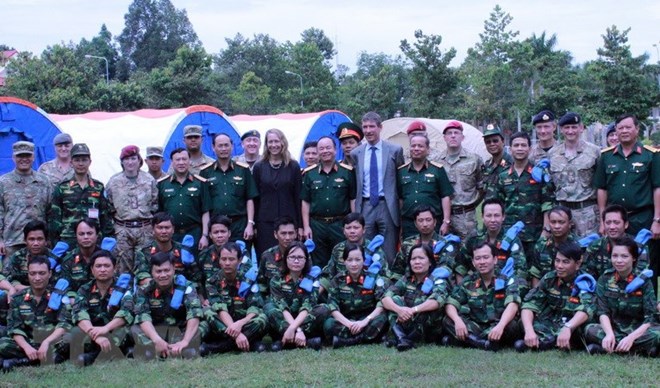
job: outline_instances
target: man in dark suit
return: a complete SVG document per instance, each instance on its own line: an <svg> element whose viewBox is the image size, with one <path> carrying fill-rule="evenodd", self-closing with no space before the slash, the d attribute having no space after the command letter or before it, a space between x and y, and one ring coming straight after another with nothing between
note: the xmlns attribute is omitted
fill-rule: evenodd
<svg viewBox="0 0 660 388"><path fill-rule="evenodd" d="M387 261L391 265L395 257L397 244L399 237L400 216L396 183L397 168L404 163L402 147L381 139L382 123L381 117L376 112L368 112L362 118L362 128L366 142L359 146L350 153L356 170L357 194L354 208L364 216L366 223L366 238L371 239L377 234L381 234L386 238L383 246Z"/></svg>

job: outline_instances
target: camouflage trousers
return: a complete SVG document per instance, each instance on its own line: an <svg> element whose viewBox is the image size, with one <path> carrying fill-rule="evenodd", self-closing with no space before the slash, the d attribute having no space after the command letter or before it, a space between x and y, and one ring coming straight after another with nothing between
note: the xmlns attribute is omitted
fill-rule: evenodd
<svg viewBox="0 0 660 388"><path fill-rule="evenodd" d="M127 327L121 327L114 330L106 335L111 344L111 349L108 353L102 351L97 359L99 361L123 359L126 350L132 343ZM78 327L74 327L69 334L71 335L70 348L71 360L76 360L80 354L85 353L100 351L100 346L95 342L84 332Z"/></svg>
<svg viewBox="0 0 660 388"><path fill-rule="evenodd" d="M242 328L241 333L245 335L250 342L259 340L266 334L268 327L268 319L264 313L259 313L247 322ZM205 309L205 318L209 325L209 335L204 339L212 341L232 338L224 332L228 328L211 309Z"/></svg>
<svg viewBox="0 0 660 388"><path fill-rule="evenodd" d="M7 324L7 320L9 309L9 307L8 294L3 294L5 295L0 296L0 326L6 326ZM5 335L0 335L0 339L1 338Z"/></svg>
<svg viewBox="0 0 660 388"><path fill-rule="evenodd" d="M534 330L537 335L540 342L555 341L560 332L564 326L564 322L544 319L534 319L533 326ZM570 340L571 348L574 349L586 348L586 339L585 339L582 327L574 328Z"/></svg>
<svg viewBox="0 0 660 388"><path fill-rule="evenodd" d="M316 305L308 314L300 326L302 330L307 338L317 337L321 335L323 323L329 312L327 308L323 305ZM264 312L268 319L268 321L272 334L281 338L289 327L289 324L284 317L283 312L274 303L270 302L264 306Z"/></svg>
<svg viewBox="0 0 660 388"><path fill-rule="evenodd" d="M630 351L632 352L647 351L654 347L660 347L660 325L656 324L651 324L651 325L644 334L635 340ZM605 332L600 324L588 324L585 329L587 342L601 345L602 341L606 336ZM630 326L624 327L613 327L615 337L617 344L625 337L634 331L638 327Z"/></svg>
<svg viewBox="0 0 660 388"><path fill-rule="evenodd" d="M402 323L397 322L398 315L393 312L388 312L388 320L390 324L390 336L394 336L391 326L398 325L408 335L412 337L419 338L424 342L439 342L442 337L443 328L442 321L444 317L444 310L442 307L437 310L430 312L425 312L414 315L412 319ZM391 298L398 306L406 306L402 297L396 295Z"/></svg>
<svg viewBox="0 0 660 388"><path fill-rule="evenodd" d="M599 221L598 208L596 204L580 209L571 210L572 214L572 219L575 226L575 231L576 235L581 237L586 236L593 233L598 233L599 225Z"/></svg>
<svg viewBox="0 0 660 388"><path fill-rule="evenodd" d="M342 221L338 220L331 223L327 223L311 218L310 223L313 235L313 239L316 245L315 250L311 253L313 264L322 268L326 266L330 258L334 246L345 239L343 232Z"/></svg>
<svg viewBox="0 0 660 388"><path fill-rule="evenodd" d="M12 337L4 337L0 339L0 358L4 359L21 358L27 357L23 350ZM67 359L69 355L69 349L70 335L66 334L56 342L50 345L48 351L48 355L46 363L53 363L54 356L57 355L62 358ZM36 341L31 338L26 338L27 342L37 350L40 346L42 340L52 333L52 330L48 331L39 331L35 330L34 337L40 340Z"/></svg>
<svg viewBox="0 0 660 388"><path fill-rule="evenodd" d="M367 343L372 343L377 341L381 337L388 322L386 313L381 313L371 319L361 332L357 334L362 336L362 342ZM352 334L349 328L345 326L333 317L330 317L325 320L323 327L325 336L328 340L332 340L333 336L344 338L351 338L357 336ZM364 319L369 313L364 313L360 315L346 315L346 318L355 321Z"/></svg>
<svg viewBox="0 0 660 388"><path fill-rule="evenodd" d="M135 355L139 357L144 355L146 350L154 351L155 347L153 342L144 332L138 324L132 326L130 330L135 344ZM186 324L180 326L154 325L156 331L161 338L171 344L175 343L183 339L185 332ZM199 326L197 331L193 337L187 349L194 349L198 351L202 338L206 337L209 331L209 327L207 322L200 320Z"/></svg>
<svg viewBox="0 0 660 388"><path fill-rule="evenodd" d="M468 238L477 233L477 229L476 210L472 210L462 214L451 214L451 219L450 232L459 236L462 241L467 241Z"/></svg>
<svg viewBox="0 0 660 388"><path fill-rule="evenodd" d="M133 273L135 266L135 258L137 253L152 243L153 239L153 230L151 225L144 226L139 228L131 228L123 226L115 225L115 232L117 243L114 252L118 260L117 273Z"/></svg>
<svg viewBox="0 0 660 388"><path fill-rule="evenodd" d="M486 324L473 321L461 314L460 316L467 328L469 334L475 335L481 339L488 339L488 336L491 331L497 324L497 322L489 323ZM522 334L518 322L514 319L505 326L502 336L499 342L501 344L513 345L515 341L522 338ZM448 334L457 339L454 322L448 316L443 321L443 325Z"/></svg>

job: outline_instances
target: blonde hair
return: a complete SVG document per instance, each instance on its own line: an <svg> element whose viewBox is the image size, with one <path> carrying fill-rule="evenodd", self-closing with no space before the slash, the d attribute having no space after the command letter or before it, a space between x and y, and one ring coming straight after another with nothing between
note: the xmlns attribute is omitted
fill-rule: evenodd
<svg viewBox="0 0 660 388"><path fill-rule="evenodd" d="M281 129L273 128L266 131L264 138L264 148L262 156L262 160L266 161L270 161L271 155L268 149L268 135L273 134L277 136L280 141L282 145L282 149L281 153L283 162L286 167L291 160L291 155L288 149L288 141L285 136Z"/></svg>

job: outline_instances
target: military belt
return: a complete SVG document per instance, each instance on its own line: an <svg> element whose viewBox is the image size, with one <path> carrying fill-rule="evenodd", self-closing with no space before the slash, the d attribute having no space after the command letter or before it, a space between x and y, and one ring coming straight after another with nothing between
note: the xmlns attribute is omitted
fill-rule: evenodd
<svg viewBox="0 0 660 388"><path fill-rule="evenodd" d="M456 215L460 214L464 214L473 211L477 208L478 204L477 202L474 203L469 205L463 206L453 206L451 209L451 213Z"/></svg>
<svg viewBox="0 0 660 388"><path fill-rule="evenodd" d="M328 217L312 216L312 219L325 223L334 223L334 222L342 220L345 216L346 215L342 215L338 216Z"/></svg>
<svg viewBox="0 0 660 388"><path fill-rule="evenodd" d="M559 204L568 208L572 210L576 210L585 208L596 205L597 204L596 200L584 200L586 201L576 202L570 202L560 201Z"/></svg>
<svg viewBox="0 0 660 388"><path fill-rule="evenodd" d="M151 225L151 220L149 219L126 220L121 220L115 219L114 221L116 225L124 227L133 228L139 228Z"/></svg>

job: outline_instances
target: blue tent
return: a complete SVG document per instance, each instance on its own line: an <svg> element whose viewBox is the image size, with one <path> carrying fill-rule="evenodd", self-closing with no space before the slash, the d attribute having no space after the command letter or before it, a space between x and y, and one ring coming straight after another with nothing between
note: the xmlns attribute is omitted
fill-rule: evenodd
<svg viewBox="0 0 660 388"><path fill-rule="evenodd" d="M17 141L25 140L35 143L35 160L33 166L36 170L41 163L55 158L55 151L53 145L53 138L62 131L57 126L42 109L31 103L14 97L0 96L0 175L13 170L15 166L12 157L12 145Z"/></svg>

